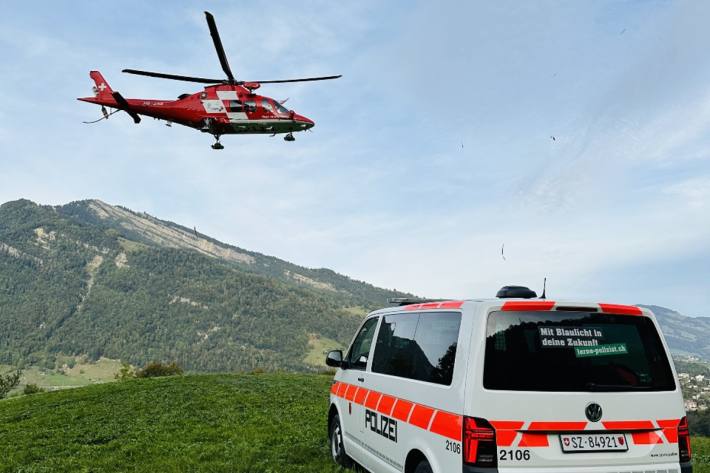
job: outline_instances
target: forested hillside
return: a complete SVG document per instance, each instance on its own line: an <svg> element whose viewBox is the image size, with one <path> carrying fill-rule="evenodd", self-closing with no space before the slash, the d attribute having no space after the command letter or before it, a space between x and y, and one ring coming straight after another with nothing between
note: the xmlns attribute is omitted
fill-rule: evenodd
<svg viewBox="0 0 710 473"><path fill-rule="evenodd" d="M104 356L140 365L152 360L176 361L188 369L213 371L261 368L309 369L305 356L329 344L346 343L367 310L384 305L388 297L403 296L400 292L383 290L325 269L307 269L272 257L230 246L178 225L95 200L76 202L63 206L39 206L25 199L0 205L0 325L0 364L52 366L59 355L88 355L92 360Z"/></svg>

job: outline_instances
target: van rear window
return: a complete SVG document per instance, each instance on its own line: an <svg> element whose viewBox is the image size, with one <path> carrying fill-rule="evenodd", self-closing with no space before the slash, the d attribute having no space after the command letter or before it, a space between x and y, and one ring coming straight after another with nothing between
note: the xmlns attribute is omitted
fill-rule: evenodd
<svg viewBox="0 0 710 473"><path fill-rule="evenodd" d="M659 336L651 319L638 316L609 315L587 312L501 311L491 313L488 318L484 373L484 385L485 389L521 391L598 391L602 392L621 391L672 391L676 388L669 362Z"/></svg>

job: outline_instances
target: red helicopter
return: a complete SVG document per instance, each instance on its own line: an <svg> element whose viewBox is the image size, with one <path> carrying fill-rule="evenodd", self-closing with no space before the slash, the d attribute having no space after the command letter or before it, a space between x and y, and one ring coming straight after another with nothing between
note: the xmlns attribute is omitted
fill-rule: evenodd
<svg viewBox="0 0 710 473"><path fill-rule="evenodd" d="M180 95L177 100L126 99L118 92L112 90L99 71L90 71L90 77L95 81L94 96L77 99L102 106L103 117L90 123L98 122L121 110L127 112L137 125L143 115L167 121L168 126L175 123L193 128L213 135L216 141L212 146L213 149L224 149L219 136L229 134L272 134L286 133L284 140L295 141L293 132L304 131L314 127L314 122L308 118L284 107L283 103L268 97L254 94L254 90L267 83L279 83L302 82L338 79L341 75L282 80L244 81L235 79L227 60L214 18L211 13L205 12L207 23L226 79L213 79L125 69L121 72L151 77L208 84L202 92ZM116 109L109 113L105 107Z"/></svg>

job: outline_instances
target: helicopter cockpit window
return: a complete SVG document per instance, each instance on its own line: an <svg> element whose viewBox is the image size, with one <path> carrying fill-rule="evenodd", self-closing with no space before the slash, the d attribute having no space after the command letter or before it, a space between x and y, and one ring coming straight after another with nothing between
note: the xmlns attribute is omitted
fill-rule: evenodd
<svg viewBox="0 0 710 473"><path fill-rule="evenodd" d="M289 110L279 103L277 102L275 102L275 106L279 114L289 114Z"/></svg>
<svg viewBox="0 0 710 473"><path fill-rule="evenodd" d="M249 112L253 112L256 111L256 104L255 100L248 100L244 102L244 105L245 111Z"/></svg>
<svg viewBox="0 0 710 473"><path fill-rule="evenodd" d="M241 102L237 100L232 100L230 101L229 102L229 108L231 112L242 112L243 110L243 106Z"/></svg>
<svg viewBox="0 0 710 473"><path fill-rule="evenodd" d="M274 113L274 108L271 102L272 101L266 100L268 99L263 99L262 102L262 107L267 111L271 113Z"/></svg>

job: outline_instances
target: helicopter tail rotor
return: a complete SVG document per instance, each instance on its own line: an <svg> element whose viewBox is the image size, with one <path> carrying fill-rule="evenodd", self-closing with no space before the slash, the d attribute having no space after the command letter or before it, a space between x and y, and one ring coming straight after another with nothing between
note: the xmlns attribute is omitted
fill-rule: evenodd
<svg viewBox="0 0 710 473"><path fill-rule="evenodd" d="M136 112L132 110L130 105L124 97L118 92L114 91L112 95L117 104L119 108L123 110L131 116L136 124L141 123L141 118Z"/></svg>

